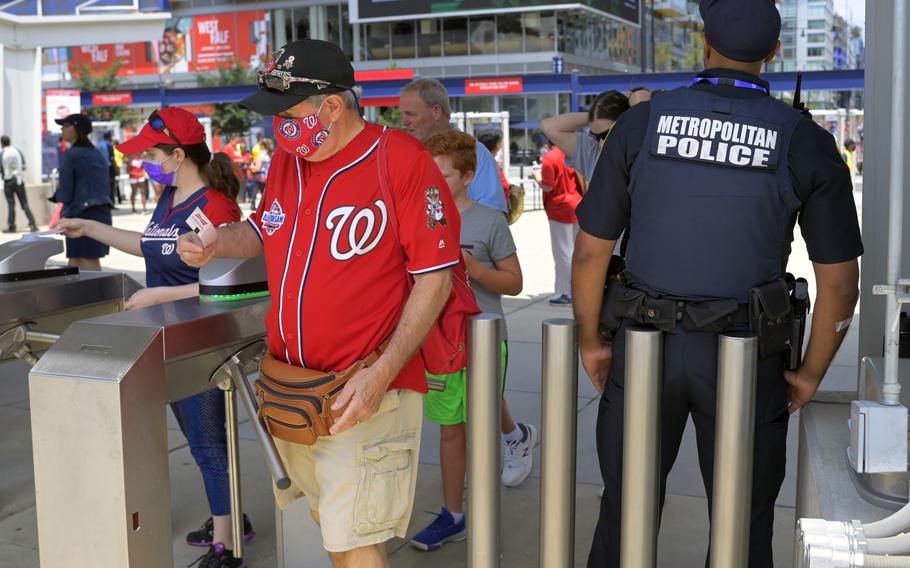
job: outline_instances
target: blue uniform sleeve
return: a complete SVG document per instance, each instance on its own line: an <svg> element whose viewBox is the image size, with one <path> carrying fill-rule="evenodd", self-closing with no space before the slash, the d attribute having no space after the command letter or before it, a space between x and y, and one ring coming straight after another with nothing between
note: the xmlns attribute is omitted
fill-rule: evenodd
<svg viewBox="0 0 910 568"><path fill-rule="evenodd" d="M821 264L835 264L855 259L864 254L850 172L838 150L833 135L808 119L800 123L794 132L789 149L789 170L797 192L803 204L798 215L799 224L811 261Z"/></svg>
<svg viewBox="0 0 910 568"><path fill-rule="evenodd" d="M486 206L500 211L504 213L508 211L502 184L495 161L485 146L477 142L477 164L474 179L468 189L468 194L471 199Z"/></svg>
<svg viewBox="0 0 910 568"><path fill-rule="evenodd" d="M631 197L628 191L632 167L643 145L650 114L650 104L642 103L622 114L607 139L603 150L597 162L586 194L576 210L580 228L590 235L605 240L617 240L628 225L631 214Z"/></svg>
<svg viewBox="0 0 910 568"><path fill-rule="evenodd" d="M58 186L53 199L57 202L66 204L72 201L74 194L74 171L75 163L74 154L69 154L75 149L71 149L61 156Z"/></svg>

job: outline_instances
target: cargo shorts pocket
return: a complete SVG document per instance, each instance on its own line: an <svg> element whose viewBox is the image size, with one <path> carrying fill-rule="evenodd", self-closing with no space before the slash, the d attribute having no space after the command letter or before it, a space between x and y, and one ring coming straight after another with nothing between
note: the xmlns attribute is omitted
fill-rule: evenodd
<svg viewBox="0 0 910 568"><path fill-rule="evenodd" d="M410 490L412 483L414 450L410 444L399 442L384 442L365 448L363 452L363 463L361 477L355 502L355 531L360 534L369 534L393 528L399 525L410 507Z"/></svg>

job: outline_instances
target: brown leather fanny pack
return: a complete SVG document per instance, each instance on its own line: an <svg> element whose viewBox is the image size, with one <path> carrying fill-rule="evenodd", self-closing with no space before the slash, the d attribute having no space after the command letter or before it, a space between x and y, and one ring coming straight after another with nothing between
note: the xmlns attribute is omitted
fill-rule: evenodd
<svg viewBox="0 0 910 568"><path fill-rule="evenodd" d="M319 436L330 436L329 430L345 409L334 411L330 408L349 379L359 371L375 363L388 343L384 342L379 348L341 372L327 372L290 365L267 354L262 361L259 378L254 383L259 410L259 417L273 437L291 442L309 445L314 444Z"/></svg>

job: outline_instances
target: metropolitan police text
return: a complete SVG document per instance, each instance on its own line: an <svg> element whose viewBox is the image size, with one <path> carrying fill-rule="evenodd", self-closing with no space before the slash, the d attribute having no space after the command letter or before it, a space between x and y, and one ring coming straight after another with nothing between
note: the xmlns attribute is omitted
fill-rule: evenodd
<svg viewBox="0 0 910 568"><path fill-rule="evenodd" d="M675 156L682 158L710 161L734 166L769 167L769 158L778 145L778 131L758 126L714 119L686 116L662 115L659 119L657 130L658 135L657 154Z"/></svg>

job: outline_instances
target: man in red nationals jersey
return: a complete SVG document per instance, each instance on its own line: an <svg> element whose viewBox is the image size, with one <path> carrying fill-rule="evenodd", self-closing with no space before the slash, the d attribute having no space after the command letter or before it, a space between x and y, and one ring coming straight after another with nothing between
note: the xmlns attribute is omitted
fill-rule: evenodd
<svg viewBox="0 0 910 568"><path fill-rule="evenodd" d="M376 363L350 378L333 408L345 410L328 435L310 446L275 440L294 485L307 496L315 519L320 523L324 545L336 567L387 567L384 541L405 535L413 503L426 379L418 349L452 290L450 268L460 259L460 218L444 178L423 145L406 133L392 130L384 155L378 148L383 127L363 121L355 93L352 64L336 45L316 40L300 40L280 48L259 81L260 89L243 103L262 115L273 115L277 146L260 206L245 223L219 228L216 242L204 248L197 234L183 235L177 246L187 264L200 267L214 257L250 257L265 252L272 303L267 321L270 354L295 366L339 372L373 351L385 340L391 341ZM387 203L379 179L379 159L386 161L394 207ZM285 506L288 495L278 494L279 504Z"/></svg>

